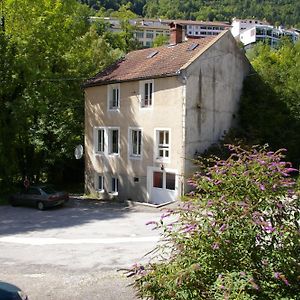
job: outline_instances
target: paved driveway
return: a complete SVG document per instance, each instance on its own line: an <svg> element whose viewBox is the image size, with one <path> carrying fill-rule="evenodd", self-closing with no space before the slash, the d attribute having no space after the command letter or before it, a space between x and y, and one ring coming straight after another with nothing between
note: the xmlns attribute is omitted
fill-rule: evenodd
<svg viewBox="0 0 300 300"><path fill-rule="evenodd" d="M17 285L27 292L31 300L50 299L91 299L112 300L116 299L129 300L136 299L134 290L127 285L131 283L118 269L126 268L136 262L143 261L142 257L155 246L159 233L151 230L144 224L150 220L158 220L161 213L158 209L141 206L129 207L123 204L86 200L71 199L69 203L63 208L56 208L44 211L21 207L0 206L0 281L7 281Z"/></svg>

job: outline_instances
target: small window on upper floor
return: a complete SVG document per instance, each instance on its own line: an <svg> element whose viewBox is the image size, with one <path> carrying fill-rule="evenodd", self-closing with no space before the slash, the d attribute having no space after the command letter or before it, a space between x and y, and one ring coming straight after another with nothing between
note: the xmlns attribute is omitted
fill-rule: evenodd
<svg viewBox="0 0 300 300"><path fill-rule="evenodd" d="M144 81L140 82L140 86L141 108L151 108L153 103L153 95L154 91L153 89L154 83L153 85L153 80L149 80L151 81Z"/></svg>
<svg viewBox="0 0 300 300"><path fill-rule="evenodd" d="M114 84L112 85L108 85L108 92L107 90L108 98L108 110L118 110L120 107L120 84Z"/></svg>

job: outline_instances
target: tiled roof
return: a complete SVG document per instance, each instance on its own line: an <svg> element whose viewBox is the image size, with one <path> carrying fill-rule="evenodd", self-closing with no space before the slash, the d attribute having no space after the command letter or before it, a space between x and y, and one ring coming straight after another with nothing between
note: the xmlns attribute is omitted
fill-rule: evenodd
<svg viewBox="0 0 300 300"><path fill-rule="evenodd" d="M176 75L181 68L194 58L198 56L200 51L214 41L218 39L218 36L211 36L205 38L189 40L172 46L164 46L139 50L130 52L122 59L116 62L85 82L83 86L84 87L113 83L143 79L152 78L172 76ZM192 50L188 49L195 48Z"/></svg>

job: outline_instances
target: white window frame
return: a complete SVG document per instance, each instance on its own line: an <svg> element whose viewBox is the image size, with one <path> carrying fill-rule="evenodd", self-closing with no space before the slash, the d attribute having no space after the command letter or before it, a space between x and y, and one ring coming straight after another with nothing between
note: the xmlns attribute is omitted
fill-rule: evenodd
<svg viewBox="0 0 300 300"><path fill-rule="evenodd" d="M153 108L154 100L154 80L143 80L145 81L140 81L139 85L140 95L140 109L144 110L147 109L151 109ZM149 98L150 96L150 100L148 99L146 100L145 89L146 84L152 84L152 89L151 93L149 93L149 89L148 87L148 91L147 98ZM150 101L150 105L149 104L145 105L145 101Z"/></svg>
<svg viewBox="0 0 300 300"><path fill-rule="evenodd" d="M107 103L108 111L119 111L120 107L120 85L119 83L117 84L112 84L107 86ZM116 98L117 105L112 105L114 101L113 96L113 91L116 90L117 90L117 100Z"/></svg>
<svg viewBox="0 0 300 300"><path fill-rule="evenodd" d="M140 159L142 158L143 142L143 132L142 128L133 127L129 127L128 132L128 148L129 158L132 159ZM139 148L140 148L139 154L133 153L133 145L132 134L135 130L136 132L140 131L141 132L140 139L140 147L136 147Z"/></svg>
<svg viewBox="0 0 300 300"><path fill-rule="evenodd" d="M154 146L155 146L154 152L155 156L154 160L161 162L170 162L171 158L171 129L169 128L155 128L154 131L155 142ZM159 144L159 133L162 132L168 132L168 144ZM160 156L159 151L161 150L165 153L167 150L168 152L168 157L164 156L166 155Z"/></svg>
<svg viewBox="0 0 300 300"><path fill-rule="evenodd" d="M107 140L106 129L105 127L94 127L94 152L97 154L105 154ZM104 143L102 143L103 147L102 146L102 150L98 148L99 144L99 132L100 130L104 132L103 133Z"/></svg>
<svg viewBox="0 0 300 300"><path fill-rule="evenodd" d="M96 173L95 176L95 190L98 192L104 192L104 175L99 173ZM101 181L102 189L99 188L100 184L100 180Z"/></svg>
<svg viewBox="0 0 300 300"><path fill-rule="evenodd" d="M120 128L118 127L107 127L107 147L108 155L111 156L119 156L120 154ZM111 132L114 131L118 131L118 145L117 143L118 151L116 152L112 152L113 145L112 143L112 139Z"/></svg>

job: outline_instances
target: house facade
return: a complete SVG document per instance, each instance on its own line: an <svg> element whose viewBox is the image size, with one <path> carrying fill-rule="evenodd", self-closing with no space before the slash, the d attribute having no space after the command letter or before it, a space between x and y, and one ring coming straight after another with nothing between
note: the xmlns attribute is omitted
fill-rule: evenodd
<svg viewBox="0 0 300 300"><path fill-rule="evenodd" d="M121 200L131 200L159 204L175 200L187 191L186 178L193 172L195 167L192 161L196 153L201 153L213 143L217 142L232 125L236 115L244 77L249 73L250 65L229 31L224 31L219 36L182 42L181 26L175 25L171 30L171 45L130 52L122 59L87 81L84 86L85 94L85 184L86 192L97 194L99 198L117 197Z"/></svg>

